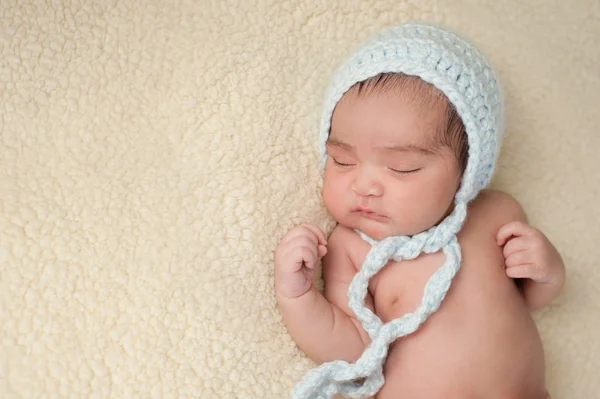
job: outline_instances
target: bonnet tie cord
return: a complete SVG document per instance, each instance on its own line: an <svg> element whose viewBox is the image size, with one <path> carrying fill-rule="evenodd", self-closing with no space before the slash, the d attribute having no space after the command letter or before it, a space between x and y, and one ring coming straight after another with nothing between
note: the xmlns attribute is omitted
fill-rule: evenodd
<svg viewBox="0 0 600 399"><path fill-rule="evenodd" d="M384 385L383 366L388 353L389 345L398 338L413 333L433 313L438 309L448 290L452 279L460 268L461 262L461 251L456 235L466 217L466 203L457 202L451 215L439 225L409 238L405 236L387 237L380 241L375 241L361 233L361 237L372 245L360 270L353 279L348 290L349 306L372 340L359 359L354 363L338 360L325 363L309 371L295 387L292 393L292 399L328 399L338 392L352 398L374 395ZM417 309L385 324L364 303L368 288L368 281L391 259L397 262L416 258L422 253L433 253L442 250L446 258L444 264L434 272L425 285L423 297ZM362 384L356 381L364 378Z"/></svg>

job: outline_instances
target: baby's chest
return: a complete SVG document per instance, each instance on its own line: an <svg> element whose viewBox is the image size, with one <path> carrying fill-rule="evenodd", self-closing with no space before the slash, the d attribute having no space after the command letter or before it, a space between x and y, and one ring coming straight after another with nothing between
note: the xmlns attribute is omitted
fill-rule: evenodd
<svg viewBox="0 0 600 399"><path fill-rule="evenodd" d="M376 314L385 322L415 309L421 301L424 287L433 273L443 265L445 258L443 254L438 254L423 255L416 259L408 261L398 262L391 261L372 278L369 284L369 291L373 297Z"/></svg>
<svg viewBox="0 0 600 399"><path fill-rule="evenodd" d="M497 246L494 236L473 232L464 231L459 234L459 241L461 249L461 267L452 281L451 286L438 313L451 313L453 309L463 311L464 305L471 303L474 295L478 295L478 302L482 303L487 300L496 301L502 290L514 288L512 282L506 277L504 261L501 248ZM431 254L423 254L415 259L401 262L389 262L369 281L369 292L373 299L376 314L385 322L400 317L406 313L414 311L422 300L425 285L433 273L443 266L446 258L442 252ZM359 270L371 247L358 239L351 247L349 254L353 262Z"/></svg>
<svg viewBox="0 0 600 399"><path fill-rule="evenodd" d="M369 284L369 293L372 295L376 314L385 322L400 317L406 313L414 311L422 300L425 286L429 279L445 262L445 255L440 252L434 254L422 255L414 260L398 262L390 262L373 277ZM476 295L479 304L496 301L507 289L512 292L515 285L506 276L503 258L500 249L492 250L484 246L467 244L462 246L462 260L460 269L452 281L450 289L446 295L439 312L444 313L455 311L463 312L465 305L471 303Z"/></svg>

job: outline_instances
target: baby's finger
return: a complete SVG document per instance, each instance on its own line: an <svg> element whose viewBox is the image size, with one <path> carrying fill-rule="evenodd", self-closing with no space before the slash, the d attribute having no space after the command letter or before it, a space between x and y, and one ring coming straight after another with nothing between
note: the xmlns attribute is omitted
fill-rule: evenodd
<svg viewBox="0 0 600 399"><path fill-rule="evenodd" d="M324 232L318 227L310 224L304 224L303 226L309 230L313 233L314 233L318 240L318 244L326 245L327 243L326 237Z"/></svg>
<svg viewBox="0 0 600 399"><path fill-rule="evenodd" d="M508 241L505 245L503 249L503 254L506 259L513 254L522 251L529 249L528 240L524 237L516 237L518 238L513 238Z"/></svg>
<svg viewBox="0 0 600 399"><path fill-rule="evenodd" d="M513 254L506 258L505 262L506 268L516 267L521 265L533 263L531 257L530 251L520 251Z"/></svg>
<svg viewBox="0 0 600 399"><path fill-rule="evenodd" d="M287 252L283 255L283 259L289 259L290 265L287 271L294 273L299 271L305 266L310 267L311 262L316 262L316 255L313 250L309 247L303 246L294 246L296 247L289 248Z"/></svg>
<svg viewBox="0 0 600 399"><path fill-rule="evenodd" d="M504 245L507 240L512 236L518 237L526 234L528 226L527 224L519 221L513 221L501 227L497 234L497 242L500 246Z"/></svg>
<svg viewBox="0 0 600 399"><path fill-rule="evenodd" d="M519 265L521 266L511 267L506 269L506 275L511 278L531 278L532 273L533 273L532 269L532 265Z"/></svg>
<svg viewBox="0 0 600 399"><path fill-rule="evenodd" d="M304 236L299 236L288 242L283 245L282 253L282 257L286 257L294 259L297 261L301 258L302 254L301 248L305 247L311 250L317 257L317 245L313 241L315 238L308 237L307 235L302 235Z"/></svg>
<svg viewBox="0 0 600 399"><path fill-rule="evenodd" d="M304 239L310 240L315 247L319 244L318 239L311 229L305 227L307 225L302 225L296 227L288 232L281 242L285 244L292 245L297 245L297 241Z"/></svg>
<svg viewBox="0 0 600 399"><path fill-rule="evenodd" d="M290 241L303 234L303 229L298 226L290 230L281 238L280 243L280 244L284 244L289 242Z"/></svg>
<svg viewBox="0 0 600 399"><path fill-rule="evenodd" d="M324 245L319 245L318 248L318 256L321 257L325 256L327 252L327 247Z"/></svg>
<svg viewBox="0 0 600 399"><path fill-rule="evenodd" d="M309 248L314 251L315 254L317 254L317 246L318 246L316 238L311 234L303 234L305 235L298 236L287 242L285 246L290 252L296 249L301 247L305 247Z"/></svg>
<svg viewBox="0 0 600 399"><path fill-rule="evenodd" d="M317 259L317 254L314 248L304 246L300 248L301 252L301 262L309 269L313 269L316 264L318 257Z"/></svg>

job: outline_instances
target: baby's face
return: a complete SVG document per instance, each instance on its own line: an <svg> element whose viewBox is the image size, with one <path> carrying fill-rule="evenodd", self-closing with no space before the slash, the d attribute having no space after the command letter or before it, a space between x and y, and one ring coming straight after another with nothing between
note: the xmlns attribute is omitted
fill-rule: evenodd
<svg viewBox="0 0 600 399"><path fill-rule="evenodd" d="M460 183L461 173L456 157L451 149L435 142L444 113L405 100L395 93L373 93L363 98L348 92L338 103L332 117L331 131L327 144L327 157L323 186L323 196L326 207L335 220L341 224L360 231L375 239L399 235L413 235L434 226L443 219L451 209L454 197Z"/></svg>

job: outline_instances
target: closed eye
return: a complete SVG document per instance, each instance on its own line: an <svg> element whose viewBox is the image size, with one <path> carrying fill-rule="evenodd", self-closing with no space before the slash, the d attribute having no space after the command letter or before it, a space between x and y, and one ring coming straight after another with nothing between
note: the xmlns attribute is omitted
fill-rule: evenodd
<svg viewBox="0 0 600 399"><path fill-rule="evenodd" d="M422 169L420 168L418 168L410 170L399 170L391 168L389 169L395 173L405 175L412 174L416 173Z"/></svg>
<svg viewBox="0 0 600 399"><path fill-rule="evenodd" d="M355 165L353 164L342 163L338 161L334 158L332 158L334 162L337 166L346 167L350 167Z"/></svg>

